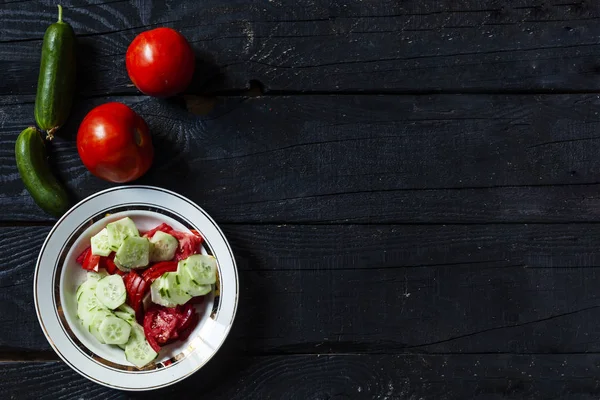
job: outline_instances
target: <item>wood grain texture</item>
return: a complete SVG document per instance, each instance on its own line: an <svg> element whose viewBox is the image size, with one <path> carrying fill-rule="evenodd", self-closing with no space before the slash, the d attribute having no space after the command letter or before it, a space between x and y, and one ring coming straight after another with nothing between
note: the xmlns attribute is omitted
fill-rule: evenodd
<svg viewBox="0 0 600 400"><path fill-rule="evenodd" d="M361 95L355 96L276 96L220 98L212 112L205 116L190 115L183 104L139 97L104 98L77 102L72 116L53 146L54 167L78 200L111 185L91 176L78 158L74 140L79 123L92 107L114 99L130 105L148 121L157 151L153 169L137 183L167 187L195 200L220 222L268 223L374 223L587 222L600 220L600 174L599 99L597 95L474 95L376 96ZM50 220L30 199L21 182L14 161L14 141L21 130L32 123L33 103L4 105L0 110L0 220Z"/></svg>
<svg viewBox="0 0 600 400"><path fill-rule="evenodd" d="M176 27L191 41L200 62L197 78L188 92L194 93L245 88L251 79L260 80L268 91L483 91L491 90L596 91L600 88L598 59L600 28L600 5L594 1L542 2L536 0L500 1L496 0L392 1L369 0L346 3L328 0L299 2L288 0L253 2L248 0L187 2L173 0L121 1L100 1L64 0L65 19L71 23L79 37L80 68L79 91L86 95L103 95L109 93L135 93L124 68L124 55L131 40L142 31L160 26ZM34 94L39 64L39 50L44 29L57 18L54 3L49 1L10 1L0 5L3 17L0 23L0 69L6 72L0 85L0 93Z"/></svg>
<svg viewBox="0 0 600 400"><path fill-rule="evenodd" d="M225 225L224 230L231 243L240 271L240 306L231 336L233 349L246 354L379 353L431 352L436 353L553 353L600 352L596 337L599 331L600 235L592 224L524 225L431 225L427 226L393 225L286 225ZM0 323L13 329L0 331L0 349L49 350L35 317L31 284L37 252L49 228L45 227L0 228L0 256L4 262L0 274ZM28 250L18 250L24 241L32 242Z"/></svg>
<svg viewBox="0 0 600 400"><path fill-rule="evenodd" d="M596 399L600 394L598 373L599 355L542 355L530 356L508 355L318 355L247 357L219 353L205 368L180 383L168 388L148 393L127 393L105 388L88 381L60 362L30 363L0 363L0 387L7 398L65 399L124 399L129 398L160 399L173 396L180 398L196 398L200 392L203 399L244 400L264 399L315 400L327 399L336 400L392 400L430 398L445 400L470 398L480 400L514 398L575 399Z"/></svg>

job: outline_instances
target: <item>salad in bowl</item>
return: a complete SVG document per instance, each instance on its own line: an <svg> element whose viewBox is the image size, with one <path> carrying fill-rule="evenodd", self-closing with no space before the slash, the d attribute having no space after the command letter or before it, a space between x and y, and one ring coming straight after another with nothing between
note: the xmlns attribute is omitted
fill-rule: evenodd
<svg viewBox="0 0 600 400"><path fill-rule="evenodd" d="M148 186L122 186L104 190L85 198L67 212L50 231L40 251L34 276L34 303L40 326L50 345L67 365L88 379L111 388L125 390L153 390L167 386L186 378L206 365L222 346L231 330L236 313L239 297L238 273L232 250L222 231L208 213L188 198L163 188Z"/></svg>
<svg viewBox="0 0 600 400"><path fill-rule="evenodd" d="M140 230L129 216L110 222L90 239L89 246L75 259L87 273L85 279L76 290L77 317L83 328L101 344L116 346L123 350L126 360L138 368L143 368L157 358L162 346L187 339L200 320L195 304L203 302L204 296L211 293L217 280L217 261L213 256L201 253L202 236L196 231L187 232L176 230L165 222L145 232Z"/></svg>

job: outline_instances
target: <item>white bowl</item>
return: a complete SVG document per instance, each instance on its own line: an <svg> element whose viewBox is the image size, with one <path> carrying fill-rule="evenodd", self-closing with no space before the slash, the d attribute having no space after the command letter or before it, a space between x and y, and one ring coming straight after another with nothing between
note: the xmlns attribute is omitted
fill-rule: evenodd
<svg viewBox="0 0 600 400"><path fill-rule="evenodd" d="M34 294L36 310L40 324L48 340L56 352L71 368L91 380L112 388L128 390L148 390L161 388L182 380L202 367L219 349L231 328L237 307L238 297L238 278L234 257L224 235L213 220L197 205L180 195L160 188L144 186L122 186L102 191L83 200L66 213L56 224L49 234L41 249L34 278ZM77 257L90 243L90 238L104 227L107 223L126 216L131 217L140 230L148 230L164 222L181 231L198 230L204 239L202 253L216 256L218 267L218 282L212 293L205 297L205 301L195 306L201 318L195 329L185 341L178 341L162 348L155 362L140 371L125 359L124 352L116 347L101 344L82 327L77 318L75 291L85 279L86 272L75 261Z"/></svg>

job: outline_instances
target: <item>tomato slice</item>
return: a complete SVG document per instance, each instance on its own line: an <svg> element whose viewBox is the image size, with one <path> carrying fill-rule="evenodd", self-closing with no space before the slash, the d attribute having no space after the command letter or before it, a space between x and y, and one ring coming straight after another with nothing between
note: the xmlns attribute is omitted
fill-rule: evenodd
<svg viewBox="0 0 600 400"><path fill-rule="evenodd" d="M192 318L195 313L195 308L190 303L185 305L176 307L177 317L178 318L177 331L180 331L186 329L192 321Z"/></svg>
<svg viewBox="0 0 600 400"><path fill-rule="evenodd" d="M159 346L154 337L154 333L152 329L153 322L155 318L158 313L158 308L154 307L149 307L145 314L143 322L144 333L147 341L154 351L159 352L161 347Z"/></svg>
<svg viewBox="0 0 600 400"><path fill-rule="evenodd" d="M144 297L146 293L149 288L149 286L146 281L142 278L140 276L139 281L139 283L135 289L134 310L135 308L137 314L138 313L142 310L142 302Z"/></svg>
<svg viewBox="0 0 600 400"><path fill-rule="evenodd" d="M82 253L80 253L76 260L76 262L83 266L85 260L88 254L91 250L91 247L86 247L88 248L84 249Z"/></svg>
<svg viewBox="0 0 600 400"><path fill-rule="evenodd" d="M134 278L134 273L132 274L131 272L126 275L125 275L123 279L128 297L128 301L130 299L131 287L132 281Z"/></svg>
<svg viewBox="0 0 600 400"><path fill-rule="evenodd" d="M193 229L191 229L190 232L195 235L202 238L202 236L197 230Z"/></svg>
<svg viewBox="0 0 600 400"><path fill-rule="evenodd" d="M140 303L144 300L143 299L150 287L150 285L147 281L142 278L142 280L138 288L138 296L139 296L138 300Z"/></svg>
<svg viewBox="0 0 600 400"><path fill-rule="evenodd" d="M191 317L187 327L179 331L179 340L184 340L188 338L191 333L197 325L200 319L198 313L194 312Z"/></svg>
<svg viewBox="0 0 600 400"><path fill-rule="evenodd" d="M136 271L131 271L125 276L124 281L127 294L127 303L136 311L136 315L140 310L140 298L138 295L138 291L141 283L144 281L139 275Z"/></svg>
<svg viewBox="0 0 600 400"><path fill-rule="evenodd" d="M137 312L139 307L139 296L138 292L140 284L144 281L136 272L136 275L131 286L131 300L132 304L131 305L133 309Z"/></svg>
<svg viewBox="0 0 600 400"><path fill-rule="evenodd" d="M88 247L77 257L76 262L80 264L83 269L97 272L99 268L100 260L100 256L96 256L92 255L91 251L91 247Z"/></svg>
<svg viewBox="0 0 600 400"><path fill-rule="evenodd" d="M145 270L142 274L143 279L149 284L150 284L155 280L167 272L173 272L177 271L177 261L166 261L164 262L160 262L155 264L149 268Z"/></svg>
<svg viewBox="0 0 600 400"><path fill-rule="evenodd" d="M86 255L83 263L82 268L89 271L93 271L98 272L100 264L100 261L101 257L92 254L91 250L89 251L88 251Z"/></svg>
<svg viewBox="0 0 600 400"><path fill-rule="evenodd" d="M193 305L189 304L172 308L152 304L146 311L143 321L144 332L149 343L155 351L159 351L161 346L177 340L181 340L188 337L199 321L199 316Z"/></svg>
<svg viewBox="0 0 600 400"><path fill-rule="evenodd" d="M191 304L196 305L201 304L204 302L205 298L205 296L195 296L197 297L193 297L185 304Z"/></svg>
<svg viewBox="0 0 600 400"><path fill-rule="evenodd" d="M178 319L176 314L172 312L169 308L155 305L152 305L146 312L144 319L144 329L146 337L151 336L158 345L166 344L170 339L177 326Z"/></svg>
<svg viewBox="0 0 600 400"><path fill-rule="evenodd" d="M170 234L173 230L173 228L169 225L165 223L163 223L158 226L143 234L142 236L149 238L152 238L154 234L158 231L161 231Z"/></svg>
<svg viewBox="0 0 600 400"><path fill-rule="evenodd" d="M194 234L177 231L173 231L169 233L176 238L179 242L179 246L177 251L175 255L175 260L177 261L185 259L191 255L200 253L200 247L202 243L203 239L202 237Z"/></svg>
<svg viewBox="0 0 600 400"><path fill-rule="evenodd" d="M119 270L114 262L115 253L113 252L107 257L102 257L101 260L101 266L105 268L109 274L114 275L112 274L118 273L117 271L123 272Z"/></svg>

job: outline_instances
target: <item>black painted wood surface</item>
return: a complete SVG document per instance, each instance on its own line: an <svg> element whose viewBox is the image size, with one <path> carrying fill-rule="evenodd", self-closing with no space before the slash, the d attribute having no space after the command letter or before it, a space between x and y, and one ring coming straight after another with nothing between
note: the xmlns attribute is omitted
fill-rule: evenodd
<svg viewBox="0 0 600 400"><path fill-rule="evenodd" d="M92 177L80 162L74 144L77 127L90 108L108 101L124 101L147 120L158 152L151 171L136 183L167 187L193 199L215 218L231 242L239 267L241 292L238 318L227 343L207 367L178 385L145 396L220 399L400 399L599 398L600 376L600 156L600 6L593 1L380 1L342 2L141 0L137 1L68 0L61 3L79 38L78 97L70 119L51 148L52 164L76 201L112 185ZM42 34L57 12L52 1L9 0L0 4L0 262L0 390L6 398L125 398L141 396L107 389L76 375L52 351L39 328L33 304L32 279L38 250L55 220L37 208L23 187L14 162L14 139L24 127L31 125ZM124 67L125 49L138 32L162 25L177 28L190 39L199 61L195 79L185 95L163 101L140 95L130 83Z"/></svg>

